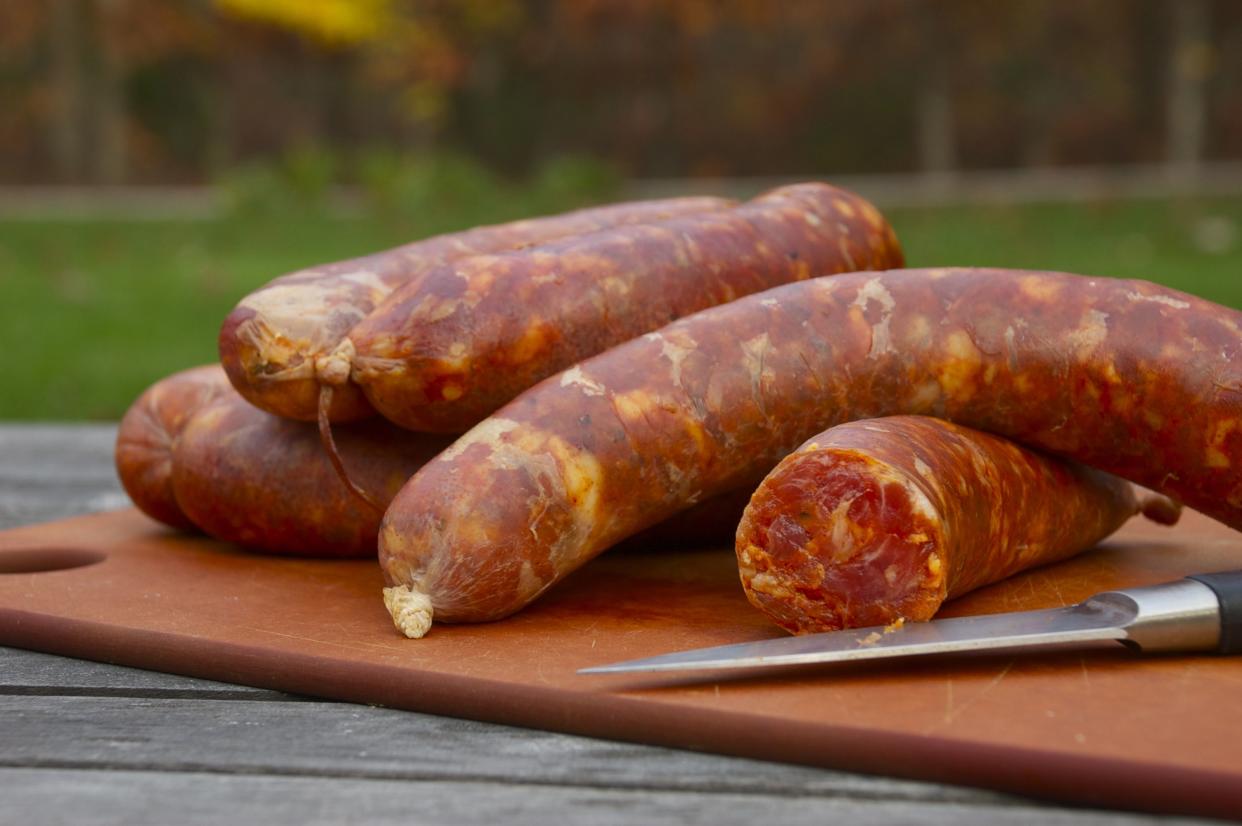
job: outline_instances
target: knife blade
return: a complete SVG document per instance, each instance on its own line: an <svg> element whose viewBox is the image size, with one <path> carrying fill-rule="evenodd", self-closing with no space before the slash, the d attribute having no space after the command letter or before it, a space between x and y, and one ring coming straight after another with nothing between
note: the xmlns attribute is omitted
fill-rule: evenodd
<svg viewBox="0 0 1242 826"><path fill-rule="evenodd" d="M707 669L738 669L854 661L944 653L1049 646L1111 639L1145 652L1168 651L1242 653L1242 570L1217 573L1200 574L1165 584L1101 592L1078 604L1061 608L983 615L854 629L703 648L580 669L578 674L598 674Z"/></svg>

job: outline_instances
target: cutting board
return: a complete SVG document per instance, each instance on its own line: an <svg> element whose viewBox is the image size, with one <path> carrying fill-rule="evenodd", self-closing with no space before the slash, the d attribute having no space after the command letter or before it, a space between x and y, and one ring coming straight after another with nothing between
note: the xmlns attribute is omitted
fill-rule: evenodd
<svg viewBox="0 0 1242 826"><path fill-rule="evenodd" d="M730 550L659 549L603 555L518 616L494 624L437 627L422 641L399 637L380 602L381 574L373 561L317 561L257 556L219 542L172 532L131 509L0 532L0 643L101 661L338 699L625 740L991 788L1081 804L1229 817L1242 814L1242 658L1136 655L1115 644L1037 654L984 654L790 670L744 676L578 676L576 668L688 648L780 636L743 597ZM1242 535L1191 512L1176 529L1160 528L1137 520L1094 553L1010 579L954 602L942 614L959 615L1064 606L1106 588L1158 583L1196 572L1242 567Z"/></svg>

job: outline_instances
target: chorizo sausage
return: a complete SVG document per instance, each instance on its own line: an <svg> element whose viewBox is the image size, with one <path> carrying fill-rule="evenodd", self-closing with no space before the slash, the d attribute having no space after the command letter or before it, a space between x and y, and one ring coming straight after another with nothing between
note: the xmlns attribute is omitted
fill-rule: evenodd
<svg viewBox="0 0 1242 826"><path fill-rule="evenodd" d="M405 428L460 433L536 382L588 356L659 327L675 318L783 283L834 272L902 266L902 253L891 228L871 204L851 193L819 182L781 187L733 209L684 215L658 222L617 227L521 250L460 260L401 287L347 336L335 368L325 370L325 375L351 376L380 414Z"/></svg>
<svg viewBox="0 0 1242 826"><path fill-rule="evenodd" d="M278 418L250 405L237 394L218 364L178 372L149 387L131 406L119 425L114 459L121 483L137 507L151 517L180 530L198 531L260 551L328 557L374 557L381 514L361 503L342 483L323 454L314 425ZM413 433L377 419L337 427L337 446L348 470L386 505L401 485L451 440L447 437ZM634 542L727 542L746 502L735 497L709 502L656 526Z"/></svg>
<svg viewBox="0 0 1242 826"><path fill-rule="evenodd" d="M171 497L189 524L220 540L272 554L341 558L374 557L381 513L360 501L339 478L323 451L314 425L273 416L241 399L226 383L226 392L194 412L180 432L169 459ZM337 426L335 443L349 472L385 507L408 478L452 441L451 437L409 432L378 419ZM678 514L634 538L636 543L697 541L724 544L732 539L723 527L736 524L744 504L723 496L684 514Z"/></svg>
<svg viewBox="0 0 1242 826"><path fill-rule="evenodd" d="M208 365L178 372L157 382L141 394L126 412L119 425L114 455L118 476L126 492L137 507L149 516L174 528L190 531L195 527L178 504L172 486L172 456L173 448L189 418L210 401L233 393L223 370L218 365Z"/></svg>
<svg viewBox="0 0 1242 826"><path fill-rule="evenodd" d="M510 249L616 225L655 220L675 215L726 209L734 203L720 198L691 197L617 204L440 235L375 254L298 271L279 277L246 296L224 320L218 339L221 362L237 390L255 405L278 415L301 420L316 420L319 395L318 369L351 329L399 285L420 278L435 267L471 255ZM374 414L361 393L349 383L336 386L328 415L332 421L356 420Z"/></svg>
<svg viewBox="0 0 1242 826"><path fill-rule="evenodd" d="M546 380L486 419L412 477L388 508L380 536L380 559L389 585L385 599L399 627L415 637L428 629L432 613L447 621L483 621L511 614L599 552L659 519L715 494L756 483L785 455L815 433L847 420L905 413L948 419L1097 467L1171 496L1233 527L1242 527L1242 313L1147 282L1036 272L977 269L940 269L846 274L786 285L690 316L601 354Z"/></svg>
<svg viewBox="0 0 1242 826"><path fill-rule="evenodd" d="M789 632L804 633L889 624L898 620L928 621L946 600L1036 566L1058 561L1093 547L1144 507L1131 484L1110 474L1023 448L1005 439L936 419L917 416L897 416L843 423L818 434L780 462L755 490L737 528L736 549L741 580L749 601ZM1165 521L1167 502L1157 506L1155 515Z"/></svg>
<svg viewBox="0 0 1242 826"><path fill-rule="evenodd" d="M268 553L323 557L374 557L381 514L358 499L337 474L320 444L315 425L281 418L256 408L232 392L197 411L185 426L173 452L172 489L184 514L210 536ZM404 482L451 441L447 437L407 432L379 418L338 426L334 434L339 453L349 472L382 503L386 505Z"/></svg>

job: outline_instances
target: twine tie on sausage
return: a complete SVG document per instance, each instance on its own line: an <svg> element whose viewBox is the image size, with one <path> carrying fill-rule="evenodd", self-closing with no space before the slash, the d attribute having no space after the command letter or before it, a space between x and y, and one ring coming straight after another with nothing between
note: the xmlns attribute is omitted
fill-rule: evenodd
<svg viewBox="0 0 1242 826"><path fill-rule="evenodd" d="M344 337L329 354L317 358L314 363L315 377L321 384L335 386L342 385L348 382L351 376L352 368L352 362L356 355L356 349L351 339Z"/></svg>
<svg viewBox="0 0 1242 826"><path fill-rule="evenodd" d="M328 414L330 409L334 389L332 384L321 384L318 402L318 428L321 442L335 471L340 479L355 496L381 515L386 509L385 505L354 482L349 476L335 443Z"/></svg>

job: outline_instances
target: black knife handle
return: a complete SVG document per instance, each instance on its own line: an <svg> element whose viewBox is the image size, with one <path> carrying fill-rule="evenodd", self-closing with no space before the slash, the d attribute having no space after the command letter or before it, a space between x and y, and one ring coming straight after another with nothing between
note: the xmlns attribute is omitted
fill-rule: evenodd
<svg viewBox="0 0 1242 826"><path fill-rule="evenodd" d="M1193 575L1186 578L1202 583L1211 589L1219 600L1220 610L1221 634L1217 652L1223 654L1235 654L1242 653L1242 570Z"/></svg>

